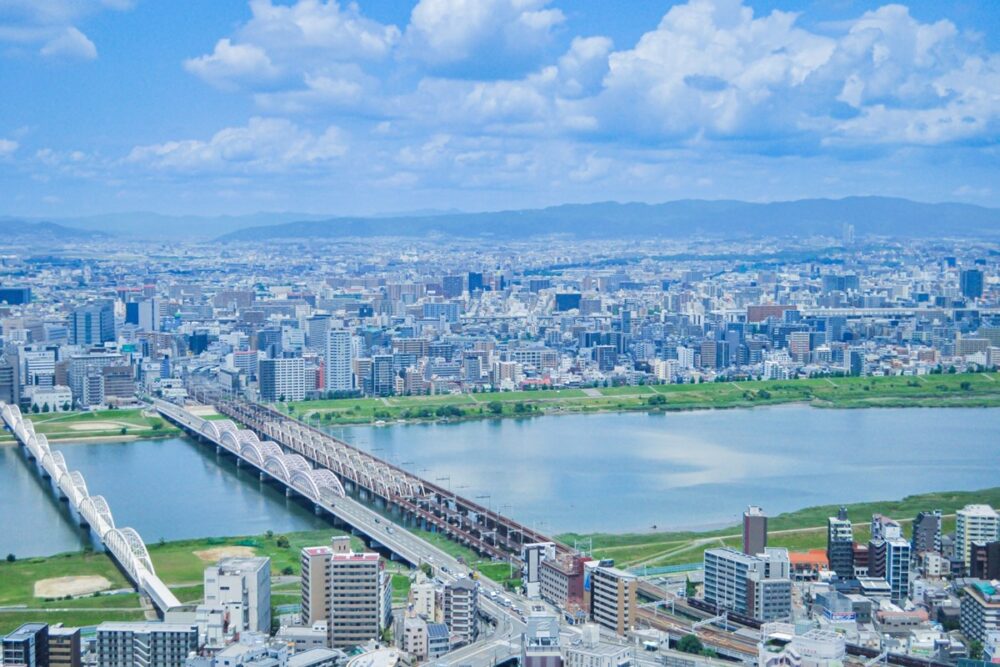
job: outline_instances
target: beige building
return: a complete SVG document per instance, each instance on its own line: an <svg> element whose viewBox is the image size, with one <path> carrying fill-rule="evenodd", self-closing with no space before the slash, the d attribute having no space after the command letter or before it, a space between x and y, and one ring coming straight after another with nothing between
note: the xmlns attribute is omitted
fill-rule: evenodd
<svg viewBox="0 0 1000 667"><path fill-rule="evenodd" d="M591 567L590 584L590 609L592 620L622 636L633 626L635 616L637 580L631 573L612 567Z"/></svg>
<svg viewBox="0 0 1000 667"><path fill-rule="evenodd" d="M330 647L348 649L379 638L391 621L391 595L390 578L385 572L377 553L356 553L350 550L350 537L334 537L330 547L308 547L302 550L302 622L307 625L326 620Z"/></svg>

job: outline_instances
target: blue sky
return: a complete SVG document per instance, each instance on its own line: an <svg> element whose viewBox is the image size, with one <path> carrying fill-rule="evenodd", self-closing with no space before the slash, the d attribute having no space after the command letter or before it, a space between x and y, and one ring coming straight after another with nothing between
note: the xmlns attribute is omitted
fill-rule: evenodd
<svg viewBox="0 0 1000 667"><path fill-rule="evenodd" d="M340 215L430 209L490 210L615 199L656 202L682 198L736 198L756 201L875 194L1000 206L1000 4L993 0L888 4L850 0L690 0L683 2L584 0L211 0L0 0L0 214L60 217L133 210L210 214L289 210Z"/></svg>

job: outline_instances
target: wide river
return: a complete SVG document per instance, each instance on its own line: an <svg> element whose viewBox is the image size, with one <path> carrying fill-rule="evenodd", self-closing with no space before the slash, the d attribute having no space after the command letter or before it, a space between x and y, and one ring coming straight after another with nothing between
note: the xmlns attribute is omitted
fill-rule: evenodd
<svg viewBox="0 0 1000 667"><path fill-rule="evenodd" d="M979 489L1000 484L1000 409L813 409L802 405L744 410L699 411L650 415L640 413L552 416L535 418L331 429L335 435L464 495L549 533L701 528L735 524L747 504L759 504L771 515L812 505L899 498L918 492ZM57 445L71 467L83 471L92 492L107 496L118 524L134 526L147 541L200 536L250 534L325 526L305 508L226 459L220 463L209 449L183 438L123 443ZM78 548L84 538L16 447L0 447L0 554L37 555Z"/></svg>

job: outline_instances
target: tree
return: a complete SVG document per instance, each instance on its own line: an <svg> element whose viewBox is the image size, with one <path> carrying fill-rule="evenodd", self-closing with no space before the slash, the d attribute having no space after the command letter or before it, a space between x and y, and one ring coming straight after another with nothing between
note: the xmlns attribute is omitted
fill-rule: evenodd
<svg viewBox="0 0 1000 667"><path fill-rule="evenodd" d="M683 652L693 654L699 654L705 649L700 639L695 634L686 634L678 641L676 645L677 650Z"/></svg>
<svg viewBox="0 0 1000 667"><path fill-rule="evenodd" d="M685 589L685 593L686 597L691 598L695 598L697 591L697 584L688 577L686 580Z"/></svg>
<svg viewBox="0 0 1000 667"><path fill-rule="evenodd" d="M982 660L984 647L982 642L978 640L971 640L968 645L969 653L969 658L973 660Z"/></svg>
<svg viewBox="0 0 1000 667"><path fill-rule="evenodd" d="M47 402L43 404L41 411L43 413L48 413L50 410L49 405ZM965 384L970 384L968 383L962 383Z"/></svg>
<svg viewBox="0 0 1000 667"><path fill-rule="evenodd" d="M422 563L420 566L420 570L429 578L433 578L434 575L432 566L428 563Z"/></svg>
<svg viewBox="0 0 1000 667"><path fill-rule="evenodd" d="M497 401L490 401L487 406L491 414L498 415L502 414L503 410L503 406L501 402Z"/></svg>
<svg viewBox="0 0 1000 667"><path fill-rule="evenodd" d="M282 575L289 576L294 574L294 569L291 565L284 567L281 572L282 572Z"/></svg>
<svg viewBox="0 0 1000 667"><path fill-rule="evenodd" d="M33 404L31 408L32 413L37 414L39 413L39 408L37 404Z"/></svg>
<svg viewBox="0 0 1000 667"><path fill-rule="evenodd" d="M68 411L72 408L71 407L69 402L65 402L62 406L62 410L64 411Z"/></svg>
<svg viewBox="0 0 1000 667"><path fill-rule="evenodd" d="M285 549L289 548L289 541L287 536L282 535L277 538L276 542L276 546L279 548Z"/></svg>
<svg viewBox="0 0 1000 667"><path fill-rule="evenodd" d="M126 427L122 427L119 432L121 436L123 436L127 435L127 429Z"/></svg>

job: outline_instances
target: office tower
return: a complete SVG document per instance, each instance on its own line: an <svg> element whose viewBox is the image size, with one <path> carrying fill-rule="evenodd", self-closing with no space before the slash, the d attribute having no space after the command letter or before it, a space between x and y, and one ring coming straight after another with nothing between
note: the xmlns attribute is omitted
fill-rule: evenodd
<svg viewBox="0 0 1000 667"><path fill-rule="evenodd" d="M13 632L3 638L0 664L7 666L30 667L49 667L49 657L48 653L49 639L49 629L47 623L25 623Z"/></svg>
<svg viewBox="0 0 1000 667"><path fill-rule="evenodd" d="M842 241L844 246L853 246L855 239L855 228L853 224L845 223L842 229Z"/></svg>
<svg viewBox="0 0 1000 667"><path fill-rule="evenodd" d="M140 329L151 332L160 330L161 310L161 303L159 299L155 298L149 298L139 302L138 316Z"/></svg>
<svg viewBox="0 0 1000 667"><path fill-rule="evenodd" d="M23 305L31 302L31 289L27 287L5 287L0 289L0 303L5 303L9 305Z"/></svg>
<svg viewBox="0 0 1000 667"><path fill-rule="evenodd" d="M332 323L330 315L326 314L317 314L306 319L305 326L305 337L306 347L315 352L319 353L325 350L327 342L327 333L330 328Z"/></svg>
<svg viewBox="0 0 1000 667"><path fill-rule="evenodd" d="M852 523L847 517L846 508L841 507L837 517L828 517L828 538L827 553L830 569L837 573L841 578L854 578L853 528Z"/></svg>
<svg viewBox="0 0 1000 667"><path fill-rule="evenodd" d="M963 296L969 298L982 298L984 290L984 276L983 271L976 269L961 270L960 277L960 291Z"/></svg>
<svg viewBox="0 0 1000 667"><path fill-rule="evenodd" d="M391 620L391 595L390 578L385 572L377 553L355 553L350 550L350 537L334 537L330 547L308 547L302 550L302 619L304 624L327 621L329 645L334 648L349 649L380 637L383 630L388 627Z"/></svg>
<svg viewBox="0 0 1000 667"><path fill-rule="evenodd" d="M102 301L79 307L73 310L70 317L71 343L77 345L96 345L115 340L115 328L113 304L109 301Z"/></svg>
<svg viewBox="0 0 1000 667"><path fill-rule="evenodd" d="M560 630L559 619L554 615L546 613L542 606L531 610L526 619L526 627L521 636L521 667L561 667L563 662L560 647Z"/></svg>
<svg viewBox="0 0 1000 667"><path fill-rule="evenodd" d="M462 296L464 290L463 283L463 278L460 274L456 276L445 276L442 281L442 291L445 298L454 298Z"/></svg>
<svg viewBox="0 0 1000 667"><path fill-rule="evenodd" d="M221 609L228 613L230 630L237 632L258 632L269 634L271 630L271 598L270 559L266 557L249 557L245 558L225 558L215 565L204 569L204 606Z"/></svg>
<svg viewBox="0 0 1000 667"><path fill-rule="evenodd" d="M955 556L964 564L965 571L968 572L971 566L971 542L977 542L988 543L1000 540L1000 517L989 505L981 505L971 504L956 512Z"/></svg>
<svg viewBox="0 0 1000 667"><path fill-rule="evenodd" d="M749 506L743 515L743 554L752 555L763 553L767 545L767 523L768 519L761 508L756 506Z"/></svg>
<svg viewBox="0 0 1000 667"><path fill-rule="evenodd" d="M281 401L299 401L305 399L305 369L304 360L300 357L262 359L259 363L259 391L261 400L268 402Z"/></svg>
<svg viewBox="0 0 1000 667"><path fill-rule="evenodd" d="M97 627L96 649L98 666L103 667L182 667L190 653L198 650L198 631L196 625L150 622L136 622L132 623L103 623Z"/></svg>
<svg viewBox="0 0 1000 667"><path fill-rule="evenodd" d="M877 539L869 542L868 556L868 576L874 578L881 578L890 584L890 599L896 603L902 602L908 596L911 544L899 535L882 539Z"/></svg>
<svg viewBox="0 0 1000 667"><path fill-rule="evenodd" d="M580 293L557 293L555 296L555 310L561 312L580 308L582 296Z"/></svg>
<svg viewBox="0 0 1000 667"><path fill-rule="evenodd" d="M762 621L786 619L791 613L791 586L789 557L786 549L766 548L762 554L748 555L727 547L707 550L704 555L704 600L721 610L726 609L750 616Z"/></svg>
<svg viewBox="0 0 1000 667"><path fill-rule="evenodd" d="M468 281L468 291L470 295L478 291L483 291L484 287L484 277L482 272L469 272L467 277Z"/></svg>
<svg viewBox="0 0 1000 667"><path fill-rule="evenodd" d="M590 568L590 611L592 620L622 636L633 627L635 617L637 581L635 575L617 568L604 566L598 566Z"/></svg>
<svg viewBox="0 0 1000 667"><path fill-rule="evenodd" d="M351 333L343 329L331 329L326 332L325 341L325 387L327 391L351 391L353 387L352 352Z"/></svg>
<svg viewBox="0 0 1000 667"><path fill-rule="evenodd" d="M395 374L393 367L393 355L373 355L371 362L371 394L377 396L388 396L394 394Z"/></svg>
<svg viewBox="0 0 1000 667"><path fill-rule="evenodd" d="M478 591L474 580L467 578L461 578L447 584L444 588L442 598L443 618L454 640L454 645L463 645L475 642L478 636L479 616Z"/></svg>
<svg viewBox="0 0 1000 667"><path fill-rule="evenodd" d="M913 552L917 554L927 552L941 553L941 525L942 513L940 509L931 511L919 511L913 522L913 531L911 543Z"/></svg>

